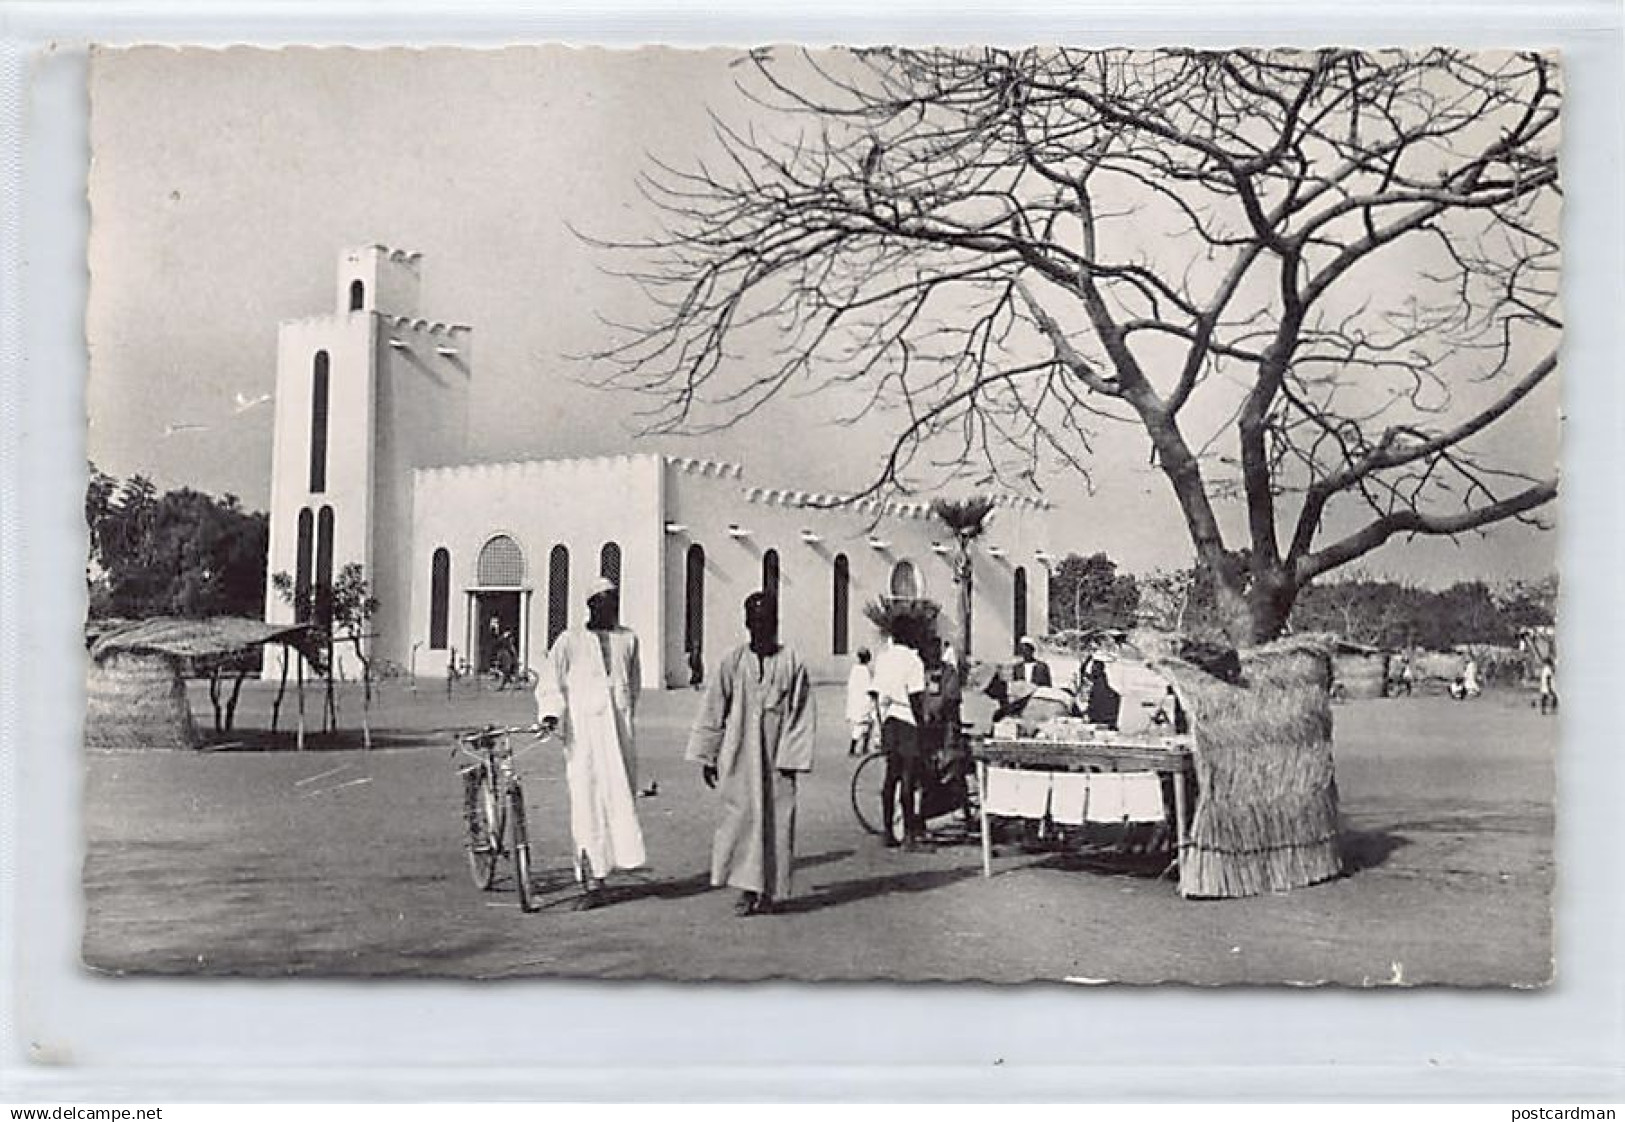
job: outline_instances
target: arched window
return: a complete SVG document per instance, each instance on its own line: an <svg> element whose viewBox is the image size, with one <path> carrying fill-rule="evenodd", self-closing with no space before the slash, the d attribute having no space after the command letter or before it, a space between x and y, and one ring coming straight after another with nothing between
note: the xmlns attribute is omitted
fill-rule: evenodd
<svg viewBox="0 0 1625 1122"><path fill-rule="evenodd" d="M690 545L686 553L685 574L684 651L703 654L704 638L704 610L705 550L698 543Z"/></svg>
<svg viewBox="0 0 1625 1122"><path fill-rule="evenodd" d="M761 590L777 599L780 591L780 563L778 551L773 549L768 549L764 554L762 560L762 567Z"/></svg>
<svg viewBox="0 0 1625 1122"><path fill-rule="evenodd" d="M890 577L889 589L891 597L898 599L917 599L921 597L922 591L918 571L911 561L899 560L893 567Z"/></svg>
<svg viewBox="0 0 1625 1122"><path fill-rule="evenodd" d="M523 553L517 542L507 535L497 535L489 539L482 548L478 557L476 569L476 581L479 586L512 588L523 585L525 578L525 565Z"/></svg>
<svg viewBox="0 0 1625 1122"><path fill-rule="evenodd" d="M843 655L848 653L850 643L849 628L850 564L846 554L838 554L834 560L832 582L832 654Z"/></svg>
<svg viewBox="0 0 1625 1122"><path fill-rule="evenodd" d="M446 548L438 548L433 553L431 567L429 632L429 647L433 650L445 650L448 645L448 632L450 577L450 554Z"/></svg>
<svg viewBox="0 0 1625 1122"><path fill-rule="evenodd" d="M1014 570L1013 581L1012 623L1014 634L1014 639L1018 641L1027 634L1027 616L1028 598L1027 575L1024 567L1018 567Z"/></svg>
<svg viewBox="0 0 1625 1122"><path fill-rule="evenodd" d="M317 620L325 625L332 622L332 597L334 557L334 512L331 506L325 505L320 509L317 519L315 558L315 599Z"/></svg>
<svg viewBox="0 0 1625 1122"><path fill-rule="evenodd" d="M324 349L316 353L313 365L309 477L309 490L312 494L325 492L329 401L329 355Z"/></svg>
<svg viewBox="0 0 1625 1122"><path fill-rule="evenodd" d="M298 514L294 600L296 622L301 623L309 622L310 617L313 558L314 522L312 511L307 507L300 510Z"/></svg>
<svg viewBox="0 0 1625 1122"><path fill-rule="evenodd" d="M569 550L564 544L557 544L551 550L549 560L548 587L547 645L550 651L553 644L559 635L567 629L569 617Z"/></svg>
<svg viewBox="0 0 1625 1122"><path fill-rule="evenodd" d="M620 546L613 541L605 543L601 548L599 562L599 575L611 581L620 589L622 581L622 555ZM621 597L624 603L624 591Z"/></svg>
<svg viewBox="0 0 1625 1122"><path fill-rule="evenodd" d="M361 280L357 279L351 282L349 289L349 311L363 310L365 299L365 286Z"/></svg>

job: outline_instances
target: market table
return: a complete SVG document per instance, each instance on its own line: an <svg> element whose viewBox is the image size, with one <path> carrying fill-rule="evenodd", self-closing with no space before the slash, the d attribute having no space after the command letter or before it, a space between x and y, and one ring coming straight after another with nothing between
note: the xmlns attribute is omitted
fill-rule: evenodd
<svg viewBox="0 0 1625 1122"><path fill-rule="evenodd" d="M1194 762L1188 739L1179 739L1113 735L1081 741L1048 739L987 737L972 741L972 754L976 764L979 792L982 857L984 878L992 876L992 835L987 806L988 768L999 767L1017 771L1063 773L1152 772L1173 777L1176 826L1176 855L1182 857L1187 844L1188 778L1194 774Z"/></svg>

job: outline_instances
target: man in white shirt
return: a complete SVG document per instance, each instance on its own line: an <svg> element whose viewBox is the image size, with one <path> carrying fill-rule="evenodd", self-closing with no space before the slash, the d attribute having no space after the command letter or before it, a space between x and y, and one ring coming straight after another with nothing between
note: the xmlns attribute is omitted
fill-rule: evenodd
<svg viewBox="0 0 1625 1122"><path fill-rule="evenodd" d="M886 845L891 848L900 844L893 827L895 800L901 798L905 848L912 850L925 843L924 830L919 813L919 792L922 761L919 728L926 681L923 663L913 645L917 638L912 619L896 619L886 647L875 660L872 688L878 699L882 742L887 758L882 797Z"/></svg>

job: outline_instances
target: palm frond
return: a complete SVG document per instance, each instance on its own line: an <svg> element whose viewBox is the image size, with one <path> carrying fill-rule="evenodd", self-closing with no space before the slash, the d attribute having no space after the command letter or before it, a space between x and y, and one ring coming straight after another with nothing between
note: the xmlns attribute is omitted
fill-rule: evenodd
<svg viewBox="0 0 1625 1122"><path fill-rule="evenodd" d="M968 541L978 538L988 529L997 502L989 495L973 495L963 498L937 498L930 503L931 514L948 528L959 540Z"/></svg>

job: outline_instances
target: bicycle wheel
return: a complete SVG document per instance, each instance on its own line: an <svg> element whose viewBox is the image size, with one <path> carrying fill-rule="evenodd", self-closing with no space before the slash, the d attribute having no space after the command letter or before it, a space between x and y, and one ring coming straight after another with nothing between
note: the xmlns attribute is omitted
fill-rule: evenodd
<svg viewBox="0 0 1625 1122"><path fill-rule="evenodd" d="M879 836L886 835L883 800L886 759L884 752L871 752L859 760L851 780L850 795L852 809L860 824L866 832Z"/></svg>
<svg viewBox="0 0 1625 1122"><path fill-rule="evenodd" d="M483 890L490 890L495 880L497 867L502 856L505 827L505 809L497 797L491 775L485 767L478 767L465 773L465 815L468 833L467 852L472 877L476 886Z"/></svg>
<svg viewBox="0 0 1625 1122"><path fill-rule="evenodd" d="M515 882L521 910L526 913L535 910L536 903L532 878L531 860L525 804L522 790L516 781L509 789L509 818L512 829L512 850Z"/></svg>

